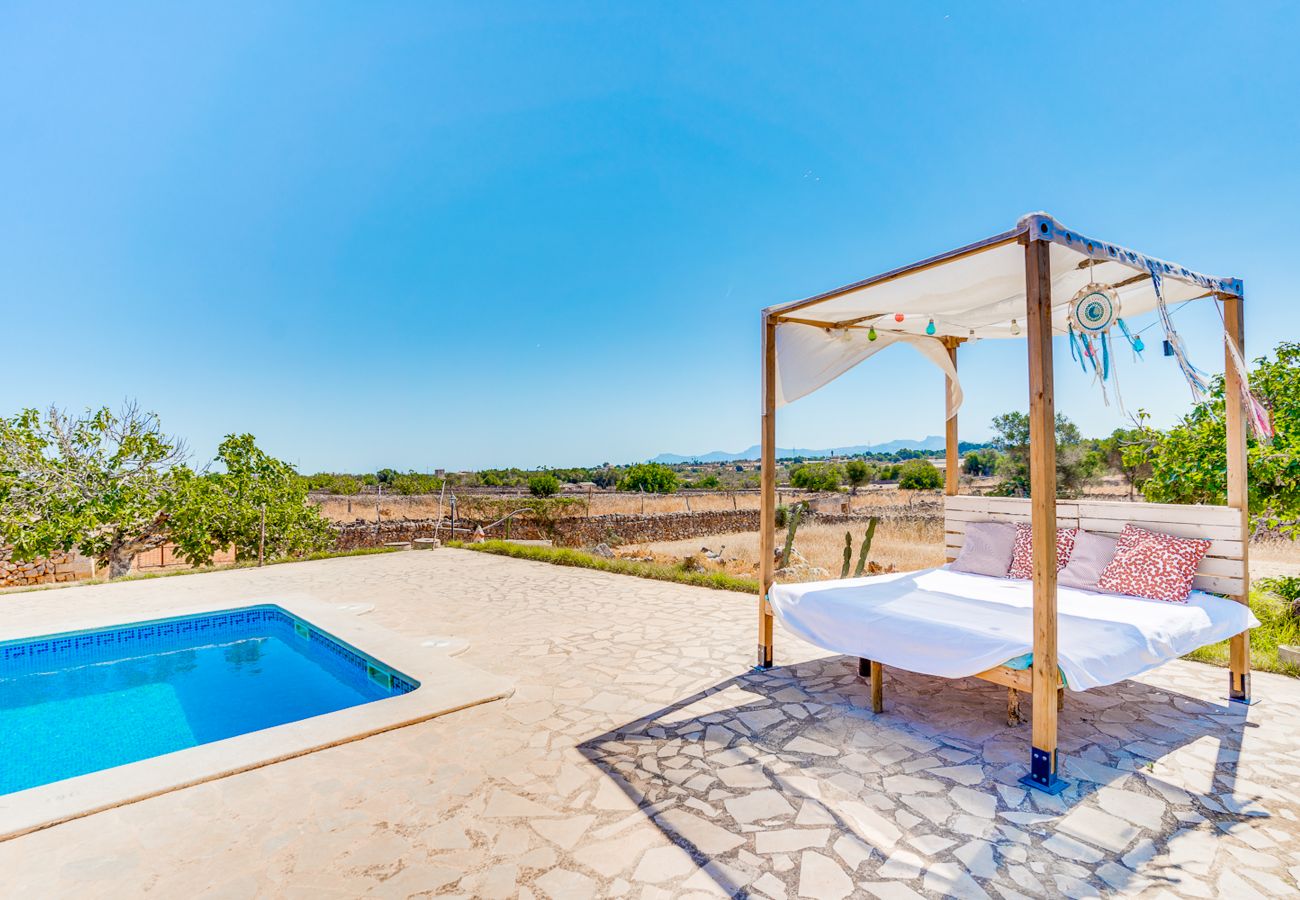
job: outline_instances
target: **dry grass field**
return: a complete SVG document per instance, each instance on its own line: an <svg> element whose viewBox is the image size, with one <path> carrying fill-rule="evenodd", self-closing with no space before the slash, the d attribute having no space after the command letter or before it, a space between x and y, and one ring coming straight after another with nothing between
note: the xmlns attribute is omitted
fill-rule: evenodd
<svg viewBox="0 0 1300 900"><path fill-rule="evenodd" d="M883 566L892 566L901 571L920 569L942 564L944 560L942 523L939 519L927 520L881 520L875 535L869 558ZM706 547L715 552L722 550L724 564L708 563L710 568L721 568L732 574L756 576L759 560L759 532L742 532L682 540L629 545L618 549L620 555L644 558L653 557L656 561L671 562L693 555L702 555L701 549ZM841 570L845 532L853 532L855 566L859 545L865 533L864 523L857 526L808 524L798 530L794 546L811 565L826 569L830 578L838 577Z"/></svg>

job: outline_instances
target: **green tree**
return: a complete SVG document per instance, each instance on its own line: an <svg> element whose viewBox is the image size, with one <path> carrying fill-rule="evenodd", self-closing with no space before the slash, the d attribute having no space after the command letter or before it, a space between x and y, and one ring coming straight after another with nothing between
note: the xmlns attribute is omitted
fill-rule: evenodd
<svg viewBox="0 0 1300 900"><path fill-rule="evenodd" d="M711 473L702 476L688 486L697 489L704 489L715 490L721 488L721 482L717 475Z"/></svg>
<svg viewBox="0 0 1300 900"><path fill-rule="evenodd" d="M1115 430L1111 435L1096 442L1097 449L1106 467L1124 477L1129 489L1129 499L1133 500L1137 489L1151 476L1152 468L1150 461L1143 453L1128 454L1128 449L1144 446L1144 432L1142 428L1125 429L1121 428Z"/></svg>
<svg viewBox="0 0 1300 900"><path fill-rule="evenodd" d="M592 472L591 481L601 488L615 487L619 479L619 473L617 469L609 464L606 464Z"/></svg>
<svg viewBox="0 0 1300 900"><path fill-rule="evenodd" d="M845 464L845 474L850 485L852 494L856 494L857 489L871 481L877 474L877 468L860 459L852 459Z"/></svg>
<svg viewBox="0 0 1300 900"><path fill-rule="evenodd" d="M964 474L974 477L984 477L994 475L999 459L997 451L990 448L971 450L964 456L962 467Z"/></svg>
<svg viewBox="0 0 1300 900"><path fill-rule="evenodd" d="M665 494L675 492L678 487L678 475L672 468L660 463L642 463L629 466L616 486L619 491L640 491Z"/></svg>
<svg viewBox="0 0 1300 900"><path fill-rule="evenodd" d="M392 477L388 484L389 489L395 494L406 495L432 494L442 490L443 480L432 474L417 473L412 471L404 474L398 474Z"/></svg>
<svg viewBox="0 0 1300 900"><path fill-rule="evenodd" d="M838 465L827 462L810 462L795 466L790 472L790 483L794 487L815 491L835 491L839 489L843 473Z"/></svg>
<svg viewBox="0 0 1300 900"><path fill-rule="evenodd" d="M110 579L128 573L135 554L160 546L166 540L168 503L175 474L186 471L184 443L163 433L157 415L140 412L136 404L128 404L116 414L106 407L74 417L54 407L43 416L32 408L0 421L0 543L11 545L16 559L28 560L76 548L85 555L98 558L108 566Z"/></svg>
<svg viewBox="0 0 1300 900"><path fill-rule="evenodd" d="M334 532L315 506L307 502L305 487L289 463L276 459L258 448L252 434L228 435L219 447L216 461L225 471L197 473L186 470L178 471L169 508L168 532L180 556L195 565L207 563L218 550L232 546L239 561L257 558L264 508L265 512L265 551L268 558L291 556L323 549L331 545Z"/></svg>
<svg viewBox="0 0 1300 900"><path fill-rule="evenodd" d="M1293 539L1300 536L1300 342L1280 342L1272 358L1258 358L1249 379L1253 391L1271 412L1275 434L1273 440L1264 442L1252 436L1248 439L1249 507L1257 527L1277 529ZM1128 464L1150 463L1152 473L1140 486L1145 499L1155 503L1226 503L1226 442L1224 382L1221 376L1213 381L1209 396L1180 423L1165 431L1148 426L1146 413L1139 414L1141 439L1123 450Z"/></svg>
<svg viewBox="0 0 1300 900"><path fill-rule="evenodd" d="M541 497L550 497L558 492L561 485L560 480L552 473L539 473L530 477L528 481L529 492L534 496Z"/></svg>
<svg viewBox="0 0 1300 900"><path fill-rule="evenodd" d="M998 492L1004 495L1026 497L1030 495L1030 429L1028 416L1020 412L1010 412L995 417L992 423L995 434L993 445L1004 454L998 460L998 473L1003 479ZM1083 443L1079 429L1063 414L1057 413L1055 423L1057 494L1064 497L1079 496L1086 482L1098 473L1102 464L1100 456Z"/></svg>
<svg viewBox="0 0 1300 900"><path fill-rule="evenodd" d="M924 459L912 459L901 464L898 479L898 488L903 489L926 490L940 488L943 484L943 473L928 460Z"/></svg>

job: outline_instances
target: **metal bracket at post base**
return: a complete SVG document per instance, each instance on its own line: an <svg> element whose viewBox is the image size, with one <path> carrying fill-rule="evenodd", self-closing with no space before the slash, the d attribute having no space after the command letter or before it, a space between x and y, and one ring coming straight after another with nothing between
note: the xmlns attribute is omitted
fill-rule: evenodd
<svg viewBox="0 0 1300 900"><path fill-rule="evenodd" d="M1031 747L1031 773L1020 778L1019 783L1046 793L1054 795L1059 794L1065 790L1070 784L1056 775L1055 756L1055 751L1046 751Z"/></svg>
<svg viewBox="0 0 1300 900"><path fill-rule="evenodd" d="M1260 701L1251 699L1250 688L1250 673L1244 673L1240 674L1240 682L1238 683L1236 674L1230 672L1229 683L1229 694L1227 698L1230 702L1248 706L1255 705Z"/></svg>
<svg viewBox="0 0 1300 900"><path fill-rule="evenodd" d="M773 668L773 660L769 648L760 643L757 647L757 662L752 671L765 671Z"/></svg>

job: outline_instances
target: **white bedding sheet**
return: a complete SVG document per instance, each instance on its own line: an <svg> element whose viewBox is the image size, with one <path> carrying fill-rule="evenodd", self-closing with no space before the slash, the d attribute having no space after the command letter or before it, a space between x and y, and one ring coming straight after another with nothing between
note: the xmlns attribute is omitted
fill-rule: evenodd
<svg viewBox="0 0 1300 900"><path fill-rule="evenodd" d="M937 568L861 578L774 586L768 596L777 616L789 630L819 647L915 672L951 678L973 675L1032 651L1032 586L1028 581L983 576ZM1120 682L1201 647L1260 624L1246 605L1195 590L1185 604L1058 588L1058 659L1069 689L1082 690Z"/></svg>

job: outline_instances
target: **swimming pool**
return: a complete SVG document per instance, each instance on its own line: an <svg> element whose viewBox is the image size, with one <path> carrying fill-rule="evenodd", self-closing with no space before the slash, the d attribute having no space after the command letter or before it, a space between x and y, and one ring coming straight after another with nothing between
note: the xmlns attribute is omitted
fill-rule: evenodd
<svg viewBox="0 0 1300 900"><path fill-rule="evenodd" d="M413 692L419 683L278 606L262 605L0 643L0 795Z"/></svg>

